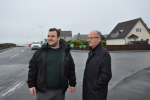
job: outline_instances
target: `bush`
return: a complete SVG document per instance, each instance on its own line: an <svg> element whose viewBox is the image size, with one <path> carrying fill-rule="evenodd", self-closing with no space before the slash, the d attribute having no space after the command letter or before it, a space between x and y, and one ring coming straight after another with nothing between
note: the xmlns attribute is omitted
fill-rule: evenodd
<svg viewBox="0 0 150 100"><path fill-rule="evenodd" d="M101 41L101 43L104 47L106 45L106 41Z"/></svg>
<svg viewBox="0 0 150 100"><path fill-rule="evenodd" d="M68 41L67 42L67 43L72 44L76 44L85 45L89 45L88 41L86 40L70 40ZM101 43L104 47L106 45L106 41L101 41Z"/></svg>
<svg viewBox="0 0 150 100"><path fill-rule="evenodd" d="M67 42L63 39L61 38L60 38L60 42L65 43Z"/></svg>
<svg viewBox="0 0 150 100"><path fill-rule="evenodd" d="M69 43L72 44L79 44L83 45L83 43L79 40L73 40Z"/></svg>
<svg viewBox="0 0 150 100"><path fill-rule="evenodd" d="M89 45L88 41L86 40L80 40L83 44L84 45Z"/></svg>

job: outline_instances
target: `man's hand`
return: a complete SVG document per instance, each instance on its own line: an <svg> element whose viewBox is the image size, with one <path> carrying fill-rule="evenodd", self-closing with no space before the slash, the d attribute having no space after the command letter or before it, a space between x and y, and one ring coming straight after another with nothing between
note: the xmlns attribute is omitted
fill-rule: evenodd
<svg viewBox="0 0 150 100"><path fill-rule="evenodd" d="M74 93L75 89L75 87L70 87L70 92L73 93Z"/></svg>
<svg viewBox="0 0 150 100"><path fill-rule="evenodd" d="M36 92L36 91L35 87L31 87L33 88L29 88L30 93L34 95Z"/></svg>

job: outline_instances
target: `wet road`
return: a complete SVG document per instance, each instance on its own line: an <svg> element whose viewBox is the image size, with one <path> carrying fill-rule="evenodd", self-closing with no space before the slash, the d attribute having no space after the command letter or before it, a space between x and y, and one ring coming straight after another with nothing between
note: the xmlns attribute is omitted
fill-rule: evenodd
<svg viewBox="0 0 150 100"><path fill-rule="evenodd" d="M0 100L35 100L35 95L31 95L28 90L27 84L26 84L28 69L28 64L35 50L31 50L30 48L24 47L17 47L10 50L3 52L0 53ZM150 51L114 51L116 52L111 51L110 53L112 60L112 74L113 76L109 84L109 91L119 82L125 77L139 70L150 66L150 61L149 63L150 55ZM76 66L76 72L77 82L76 89L75 93L71 94L68 90L66 93L66 100L82 100L82 82L84 69L88 51L72 50L71 52Z"/></svg>

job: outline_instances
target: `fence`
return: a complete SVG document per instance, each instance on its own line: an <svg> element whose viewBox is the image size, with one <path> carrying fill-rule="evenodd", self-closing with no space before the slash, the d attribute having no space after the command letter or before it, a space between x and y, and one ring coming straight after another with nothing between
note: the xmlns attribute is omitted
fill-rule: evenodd
<svg viewBox="0 0 150 100"><path fill-rule="evenodd" d="M108 46L103 46L106 50L110 51L121 50L150 50L150 45L106 45ZM71 49L73 49L76 50L74 49L79 50L89 50L89 46L87 44L85 48L81 48L79 46L81 45L73 45L75 46Z"/></svg>

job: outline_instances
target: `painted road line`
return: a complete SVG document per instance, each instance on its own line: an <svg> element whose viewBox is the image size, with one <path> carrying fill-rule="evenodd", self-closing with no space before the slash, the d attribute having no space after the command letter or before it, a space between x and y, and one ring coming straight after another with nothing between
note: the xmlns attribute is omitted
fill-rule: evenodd
<svg viewBox="0 0 150 100"><path fill-rule="evenodd" d="M21 53L25 51L23 50L22 50Z"/></svg>
<svg viewBox="0 0 150 100"><path fill-rule="evenodd" d="M11 57L8 58L12 58L18 55L19 55L19 53Z"/></svg>
<svg viewBox="0 0 150 100"><path fill-rule="evenodd" d="M24 82L18 82L17 85L16 85L13 87L9 89L7 89L3 91L0 93L0 97L2 97L6 95L10 95L14 92L16 92L14 91L18 89L26 83Z"/></svg>

